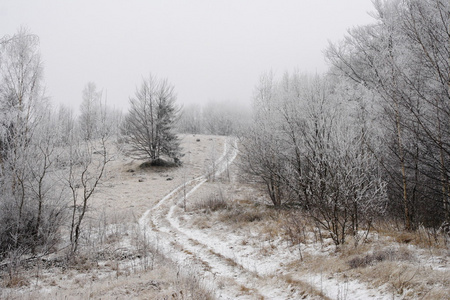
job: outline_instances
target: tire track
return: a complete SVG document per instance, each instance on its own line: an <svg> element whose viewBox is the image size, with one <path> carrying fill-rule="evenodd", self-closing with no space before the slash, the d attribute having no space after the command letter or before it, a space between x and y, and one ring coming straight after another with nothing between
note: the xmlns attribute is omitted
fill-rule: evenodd
<svg viewBox="0 0 450 300"><path fill-rule="evenodd" d="M173 214L179 202L195 193L197 189L203 185L211 175L218 176L223 173L234 160L238 154L236 138L233 142L233 146L227 138L222 156L215 163L216 169L208 174L197 177L177 187L164 197L152 208L146 211L139 221L139 225L142 231L148 234L161 244L162 250L172 259L181 265L194 266L200 267L215 293L217 298L222 299L259 299L288 299L292 295L291 289L288 284L279 282L270 288L260 289L268 284L267 274L260 272L239 260L236 256L231 255L224 250L224 246L208 245L186 229L182 228ZM227 289L220 289L223 281L228 283Z"/></svg>

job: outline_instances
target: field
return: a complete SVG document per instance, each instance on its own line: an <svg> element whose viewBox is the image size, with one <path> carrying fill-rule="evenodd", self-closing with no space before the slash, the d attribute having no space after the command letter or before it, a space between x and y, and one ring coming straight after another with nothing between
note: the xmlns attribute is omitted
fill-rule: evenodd
<svg viewBox="0 0 450 300"><path fill-rule="evenodd" d="M301 213L292 209L274 209L269 203L262 186L251 178L242 174L239 168L239 146L233 138L199 135L182 136L183 166L178 168L160 167L141 167L142 161L134 160L127 156L125 151L117 151L113 161L108 165L107 174L94 194L85 224L79 255L71 262L64 261L64 248L55 253L16 267L11 263L2 264L0 299L450 299L450 242L444 235L422 228L413 233L399 231L394 224L377 224L365 239L349 241L344 247L336 248L326 232L320 231Z"/></svg>

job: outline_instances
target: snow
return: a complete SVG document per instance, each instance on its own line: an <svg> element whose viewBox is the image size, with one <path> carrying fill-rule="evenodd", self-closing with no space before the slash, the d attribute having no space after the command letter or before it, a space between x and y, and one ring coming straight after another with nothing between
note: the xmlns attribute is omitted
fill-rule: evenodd
<svg viewBox="0 0 450 300"><path fill-rule="evenodd" d="M188 185L187 198L193 195L206 181L205 177L200 176L176 188L168 194L151 209L147 211L139 221L141 227L145 224L149 214L153 212L152 220L159 230L172 236L172 240L181 246L185 252L195 254L196 259L207 263L209 276L212 280L211 285L219 277L232 277L238 285L254 290L254 293L270 299L293 299L299 296L297 291L281 280L273 282L269 285L265 284L271 278L275 278L286 272L283 266L298 259L298 254L279 241L274 241L277 245L277 250L269 256L264 256L251 245L242 245L243 237L229 232L225 236L216 234L217 229L210 229L202 230L191 228L184 228L176 216L176 212L180 214L179 204L184 200L184 196L176 201L176 196ZM332 299L346 297L350 299L386 299L375 290L369 289L363 284L353 281L346 281L342 282L337 279L324 279L318 275L313 275L302 279ZM219 167L215 175L219 176L236 157L238 153L236 143L229 153L228 141L224 147L224 152L215 164ZM246 295L239 295L238 291L225 291L216 286L216 296L220 299L233 299L240 298L245 299ZM190 260L187 255L183 255L181 251L175 252L172 247L171 258L180 261ZM169 202L170 207L166 216L160 208ZM165 251L170 251L171 243L166 238ZM165 219L169 221L168 227L161 219ZM262 242L260 247L264 247L267 242Z"/></svg>
<svg viewBox="0 0 450 300"><path fill-rule="evenodd" d="M228 169L238 155L236 139L224 138L222 154L214 163L214 167L198 168L205 160L205 145L193 144L199 156L189 165L189 177L181 170L175 171L174 181L165 181L165 173L148 175L140 172L137 176L122 171L118 168L111 170L117 177L113 178L109 188L102 191L103 201L97 205L113 208L127 217L122 223L107 225L100 231L90 233L94 239L103 238L118 232L126 233L116 245L113 250L126 256L129 250L136 248L134 237L139 233L149 245L176 263L183 272L199 276L208 289L214 292L217 299L254 299L263 297L267 299L321 299L320 293L331 299L393 299L387 287L370 288L366 283L339 273L333 274L329 272L302 270L298 246L292 246L280 237L267 239L261 236L255 228L231 228L225 224L216 223L201 230L193 225L196 215L183 210L183 200L199 197L208 187L208 172L215 170L214 176L218 177ZM444 277L450 269L447 259L441 255L431 255L425 250L409 245L411 251L417 254L418 264L441 271ZM301 245L302 253L319 260L335 254L332 242L326 241L322 244L309 242ZM51 294L69 278L81 284L87 280L88 274L61 274L54 287L42 286L41 293ZM144 257L139 257L118 262L118 269L133 268L145 268ZM91 277L101 281L115 276L112 271L99 270L108 262L101 262L98 270L91 271ZM131 222L129 214L140 214L137 224ZM138 177L146 180L153 176L149 184L143 185L137 181ZM296 264L300 270L293 270L291 264ZM135 163L129 163L125 168L134 167Z"/></svg>

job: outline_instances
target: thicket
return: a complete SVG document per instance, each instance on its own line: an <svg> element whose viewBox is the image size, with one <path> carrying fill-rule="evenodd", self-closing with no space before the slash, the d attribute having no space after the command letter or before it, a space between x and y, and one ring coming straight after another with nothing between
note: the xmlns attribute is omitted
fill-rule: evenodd
<svg viewBox="0 0 450 300"><path fill-rule="evenodd" d="M407 230L414 230L421 225L437 228L445 221L450 221L450 142L449 51L449 2L440 0L407 0L403 1L375 1L375 23L350 29L345 39L336 44L330 44L325 53L330 65L329 74L312 76L297 73L285 73L280 80L271 72L262 75L254 91L252 126L242 136L244 170L258 177L267 188L268 196L276 207L286 203L293 204L307 212L317 225L329 232L336 245L344 243L346 235L351 234L356 236L370 229L375 219L388 219L402 222Z"/></svg>

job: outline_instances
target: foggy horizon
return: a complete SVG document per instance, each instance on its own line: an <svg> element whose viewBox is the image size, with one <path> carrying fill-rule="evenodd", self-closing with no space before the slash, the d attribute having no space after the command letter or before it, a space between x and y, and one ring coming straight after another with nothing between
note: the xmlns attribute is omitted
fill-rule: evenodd
<svg viewBox="0 0 450 300"><path fill-rule="evenodd" d="M233 1L209 2L205 1L185 2L134 1L128 2L115 1L77 2L44 1L34 2L6 0L0 6L0 36L13 35L22 26L40 37L40 48L44 69L44 78L47 94L54 104L62 103L77 110L81 102L83 88L89 82L94 82L107 96L108 104L122 110L128 107L129 97L133 96L136 88L150 73L160 78L166 78L174 85L179 104L204 103L211 101L228 101L247 103L251 100L253 89L261 73L272 69L278 75L294 69L309 73L322 73L328 69L322 53L329 41L335 42L341 39L349 28L375 21L368 13L373 10L371 1L352 0L335 2L325 1L306 2L302 1Z"/></svg>

